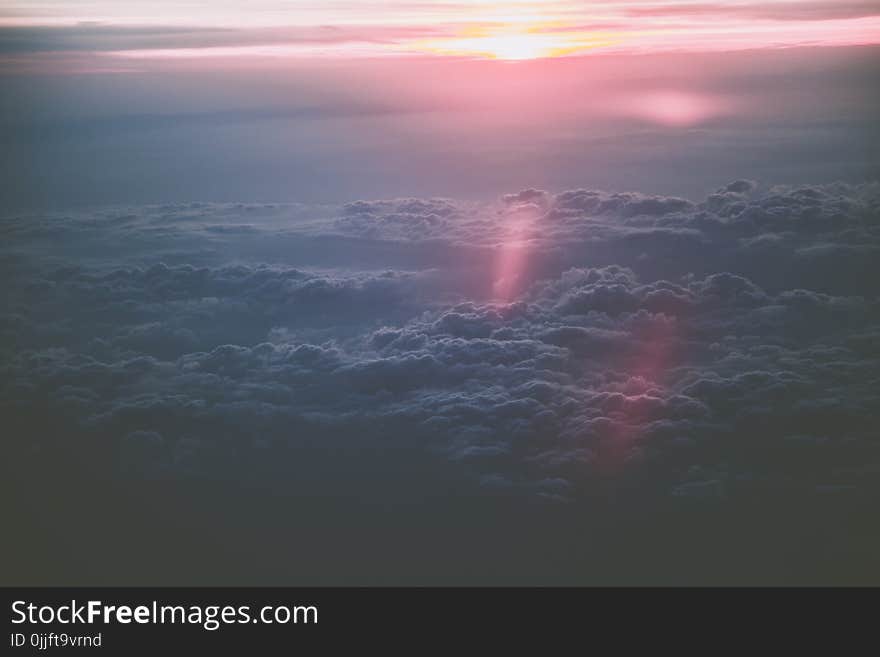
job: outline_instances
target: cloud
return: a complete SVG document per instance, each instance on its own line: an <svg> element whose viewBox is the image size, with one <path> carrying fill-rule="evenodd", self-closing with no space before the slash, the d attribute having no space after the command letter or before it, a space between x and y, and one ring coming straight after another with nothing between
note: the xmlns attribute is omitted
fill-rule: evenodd
<svg viewBox="0 0 880 657"><path fill-rule="evenodd" d="M788 2L758 3L724 3L720 2L708 3L658 3L626 9L627 15L634 17L733 17L749 19L762 19L780 21L817 21L862 18L880 15L880 4L875 0L847 0L839 1L817 0L793 0Z"/></svg>
<svg viewBox="0 0 880 657"><path fill-rule="evenodd" d="M485 206L439 198L359 201L337 208L195 204L58 216L6 218L2 254L7 280L0 368L4 414L17 429L4 447L12 459L23 449L73 450L104 467L149 476L247 478L277 462L375 450L393 460L413 451L429 454L439 472L464 477L491 495L536 497L550 503L590 499L611 480L632 488L631 494L716 504L757 494L813 495L837 485L871 494L878 482L864 472L865 463L880 463L876 439L879 308L877 298L878 194L876 185L768 188L737 180L700 202L630 193L522 191ZM491 281L509 259L507 239L517 242L522 274L511 298L495 298ZM353 484L333 475L319 486L342 491ZM409 269L374 269L377 260L410 264ZM67 438L47 429L48 418L63 421ZM310 269L285 263L306 253L312 257Z"/></svg>
<svg viewBox="0 0 880 657"><path fill-rule="evenodd" d="M0 27L0 54L51 52L137 52L186 50L193 51L214 49L283 46L335 46L356 43L391 44L404 40L442 36L449 32L441 26L383 26L331 25L235 28L231 27L156 25L124 25L93 23L80 23L75 25L50 26L44 25Z"/></svg>

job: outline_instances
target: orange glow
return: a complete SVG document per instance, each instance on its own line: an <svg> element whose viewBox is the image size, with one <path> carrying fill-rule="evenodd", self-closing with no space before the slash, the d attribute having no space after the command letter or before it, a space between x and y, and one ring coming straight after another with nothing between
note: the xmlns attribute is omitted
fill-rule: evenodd
<svg viewBox="0 0 880 657"><path fill-rule="evenodd" d="M541 215L541 210L532 204L523 204L508 211L505 215L501 241L497 246L492 287L492 296L495 301L509 302L522 293L524 284L528 279L529 258L531 247L531 241L534 237L535 226Z"/></svg>
<svg viewBox="0 0 880 657"><path fill-rule="evenodd" d="M547 25L517 26L508 25L502 28L479 29L466 31L462 36L419 42L413 45L414 49L435 54L515 61L530 60L571 55L600 46L609 45L609 41L601 41L596 34L544 31Z"/></svg>
<svg viewBox="0 0 880 657"><path fill-rule="evenodd" d="M637 332L639 338L638 345L620 359L618 367L630 376L617 390L611 389L605 401L607 406L605 411L615 422L600 424L599 439L595 454L597 473L607 478L607 482L613 486L618 474L625 469L629 460L637 456L639 444L646 424L650 422L652 403L667 396L669 392L665 384L667 374L676 361L675 342L681 338L678 323L668 318L664 321L657 321Z"/></svg>
<svg viewBox="0 0 880 657"><path fill-rule="evenodd" d="M629 107L623 110L633 115L655 123L675 127L685 127L699 124L711 118L731 111L730 102L724 103L719 99L702 95L672 91L664 91L645 94L635 98Z"/></svg>
<svg viewBox="0 0 880 657"><path fill-rule="evenodd" d="M498 252L495 265L495 278L492 283L492 299L501 302L511 302L522 290L525 272L528 263L529 247L528 243L519 241L515 237L504 242L498 246Z"/></svg>

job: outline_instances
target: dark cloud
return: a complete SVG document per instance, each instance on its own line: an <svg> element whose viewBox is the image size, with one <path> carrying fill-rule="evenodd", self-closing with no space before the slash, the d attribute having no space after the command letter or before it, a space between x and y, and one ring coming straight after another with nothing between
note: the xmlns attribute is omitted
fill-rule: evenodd
<svg viewBox="0 0 880 657"><path fill-rule="evenodd" d="M108 549L130 534L132 543L112 550L157 564L159 581L196 581L201 568L216 582L237 573L252 584L260 569L240 557L257 554L269 581L369 582L407 581L594 582L596 562L610 582L677 581L707 554L745 562L746 581L777 581L794 545L804 562L798 581L808 581L823 563L836 579L850 566L862 577L880 476L877 409L880 405L880 302L877 297L878 195L877 185L768 188L737 180L698 202L630 193L526 190L484 205L440 198L359 201L343 206L183 204L4 218L0 265L4 278L0 319L0 411L4 420L2 459L19 488L8 499L52 498L19 513L40 518L57 508L51 528L113 517L112 529L95 525L77 549L96 572L110 572ZM715 565L701 581L725 581L732 571ZM487 575L462 575L461 563L480 563ZM343 546L366 544L371 551L355 560ZM191 528L195 552L184 553L182 528ZM626 552L647 541L671 551ZM745 556L756 534L763 545L758 556ZM664 553L682 561L670 572ZM557 555L559 545L572 546L573 556Z"/></svg>
<svg viewBox="0 0 880 657"><path fill-rule="evenodd" d="M511 499L565 507L613 499L641 508L654 502L715 507L753 500L876 497L880 483L880 445L877 441L880 304L877 298L878 198L876 185L762 189L751 182L737 180L698 204L680 199L579 190L555 194L530 189L488 205L413 199L352 203L343 207L189 205L112 210L80 215L9 217L3 223L4 308L0 320L0 398L8 427L3 459L12 463L55 458L146 481L204 479L287 487L301 494L383 499L412 494L432 497L454 488L470 499ZM503 299L493 292L493 280L511 266L522 269L517 284ZM376 261L410 263L410 268L373 268ZM311 267L291 266L309 254Z"/></svg>

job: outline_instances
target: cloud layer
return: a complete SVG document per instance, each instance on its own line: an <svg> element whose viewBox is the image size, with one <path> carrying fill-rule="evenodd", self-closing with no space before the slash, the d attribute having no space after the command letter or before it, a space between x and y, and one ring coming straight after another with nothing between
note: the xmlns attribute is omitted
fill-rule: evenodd
<svg viewBox="0 0 880 657"><path fill-rule="evenodd" d="M526 496L564 504L604 496L720 501L755 496L877 495L880 449L876 439L880 331L878 189L871 185L763 189L742 179L697 203L677 198L578 190L555 194L528 189L487 205L416 199L360 201L340 207L194 205L138 208L76 216L12 217L4 221L5 310L2 319L2 402L14 428L3 448L13 461L33 449L73 451L81 459L145 477L211 476L236 480L265 475L267 465L288 459L291 468L317 454L378 450L392 461L409 453L425 453L438 472L460 478L480 494ZM331 472L319 486L347 494L370 495L342 478Z"/></svg>

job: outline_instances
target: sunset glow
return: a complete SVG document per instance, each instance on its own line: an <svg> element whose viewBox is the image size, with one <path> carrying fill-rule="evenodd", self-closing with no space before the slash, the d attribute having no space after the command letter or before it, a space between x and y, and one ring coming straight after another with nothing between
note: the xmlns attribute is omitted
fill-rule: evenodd
<svg viewBox="0 0 880 657"><path fill-rule="evenodd" d="M472 57L482 57L501 60L526 60L573 55L607 43L599 40L598 35L559 33L540 33L529 27L505 27L501 29L491 30L474 30L464 36L413 44L416 49L436 54Z"/></svg>
<svg viewBox="0 0 880 657"><path fill-rule="evenodd" d="M398 0L383 3L381 12L363 2L287 2L268 0L244 4L231 2L150 3L134 0L130 2L48 3L22 0L0 10L0 39L12 38L0 57L11 68L46 52L49 59L65 59L57 53L77 53L81 58L176 59L333 57L349 59L415 55L519 61L600 53L706 52L805 46L847 46L880 43L880 4L871 1L843 3L826 0L783 0L705 3L686 0L619 0L608 2L473 1L453 4L439 0L414 3ZM97 70L106 66L92 61L80 68ZM29 30L27 38L11 34L14 29Z"/></svg>

